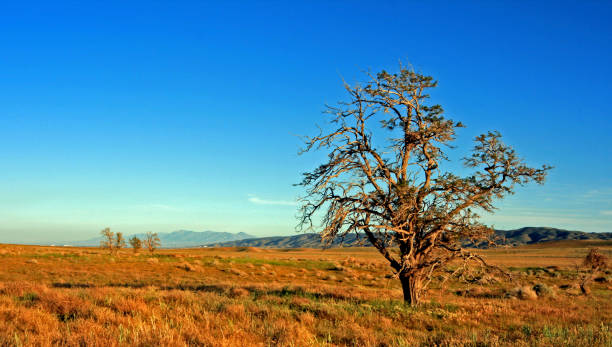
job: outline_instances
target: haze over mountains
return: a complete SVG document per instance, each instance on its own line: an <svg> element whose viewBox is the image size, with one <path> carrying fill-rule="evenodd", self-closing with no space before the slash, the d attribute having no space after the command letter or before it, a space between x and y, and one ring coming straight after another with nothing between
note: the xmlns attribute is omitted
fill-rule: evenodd
<svg viewBox="0 0 612 347"><path fill-rule="evenodd" d="M242 232L238 233L207 231L200 232L187 230L179 230L174 232L164 233L158 233L161 242L162 248L171 248L192 247L215 243L254 238L255 236ZM96 246L100 245L101 237L99 237L83 241L65 243L72 246ZM143 233L139 234L125 236L126 240L134 236L144 239L145 234Z"/></svg>

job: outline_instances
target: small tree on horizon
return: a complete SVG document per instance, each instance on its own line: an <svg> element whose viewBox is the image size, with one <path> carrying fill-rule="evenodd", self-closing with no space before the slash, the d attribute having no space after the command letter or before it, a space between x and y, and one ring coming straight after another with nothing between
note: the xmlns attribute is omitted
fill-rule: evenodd
<svg viewBox="0 0 612 347"><path fill-rule="evenodd" d="M121 232L117 232L115 235L114 245L115 251L119 251L121 248L125 248L126 247L126 243L122 233Z"/></svg>
<svg viewBox="0 0 612 347"><path fill-rule="evenodd" d="M115 238L114 233L110 231L110 227L109 229L108 227L104 229L99 233L102 235L102 239L100 243L100 247L103 249L108 249L110 254L112 254L114 250L114 242Z"/></svg>
<svg viewBox="0 0 612 347"><path fill-rule="evenodd" d="M139 251L142 247L142 242L138 237L134 236L128 240L132 248L134 253L138 253Z"/></svg>
<svg viewBox="0 0 612 347"><path fill-rule="evenodd" d="M145 238L143 242L145 247L148 249L151 254L158 248L161 246L161 242L159 237L157 233L148 232L145 234Z"/></svg>
<svg viewBox="0 0 612 347"><path fill-rule="evenodd" d="M543 183L549 167L533 168L526 165L509 145L504 144L498 132L489 132L476 137L472 153L463 159L464 166L472 173L462 177L452 171L443 171L443 163L449 159L445 152L455 139L456 129L463 127L462 123L445 118L442 106L428 102L430 90L438 85L432 78L401 66L399 73L393 74L383 71L375 75L369 74L366 82L356 86L344 85L350 100L328 107L332 129L306 139L306 147L302 153L314 150L324 150L327 154L327 160L311 172L306 172L300 185L307 189L302 201L298 231L319 230L324 240L329 242L353 232L363 236L377 249L388 262L401 283L405 302L413 305L418 303L434 272L455 260L474 261L486 264L481 257L465 250L461 245L464 240L486 240L493 230L479 222L478 210L489 212L494 210L494 201L514 192L515 186L532 182ZM322 220L320 228L316 225L318 220Z"/></svg>

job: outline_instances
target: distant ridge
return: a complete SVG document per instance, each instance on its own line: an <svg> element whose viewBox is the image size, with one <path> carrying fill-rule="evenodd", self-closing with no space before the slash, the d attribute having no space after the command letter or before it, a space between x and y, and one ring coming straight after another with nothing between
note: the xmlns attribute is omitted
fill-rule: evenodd
<svg viewBox="0 0 612 347"><path fill-rule="evenodd" d="M319 234L315 233L306 233L290 236L281 236L246 239L235 241L216 243L205 245L211 247L249 247L272 248L324 248L325 244L323 243ZM343 247L368 246L367 244L361 244L354 233L346 237L342 242L339 240L334 240L331 246L336 247L342 246Z"/></svg>
<svg viewBox="0 0 612 347"><path fill-rule="evenodd" d="M571 231L547 227L526 227L514 230L496 230L497 236L505 237L506 241L505 244L512 245L520 245L554 241L577 240L612 240L612 233L590 233L579 231Z"/></svg>
<svg viewBox="0 0 612 347"><path fill-rule="evenodd" d="M571 231L547 227L525 227L520 229L510 230L496 230L495 233L503 245L517 246L545 242L571 240L612 240L612 233L588 233L580 231ZM209 247L249 247L272 248L322 248L327 247L321 240L320 235L315 233L307 233L290 236L284 236L257 238L248 238L240 240L225 242L217 242L205 245ZM334 247L344 247L371 246L363 237L358 238L354 233L346 236L343 241L336 240L329 246Z"/></svg>
<svg viewBox="0 0 612 347"><path fill-rule="evenodd" d="M213 243L233 241L249 238L253 238L255 236L241 232L237 233L206 231L201 231L201 232L186 230L177 230L177 231L166 233L158 233L161 243L162 248L172 248L195 247L200 246L204 244ZM64 243L74 246L99 246L101 239L100 237L83 241ZM126 236L127 239L136 236L142 239L145 235L144 233Z"/></svg>

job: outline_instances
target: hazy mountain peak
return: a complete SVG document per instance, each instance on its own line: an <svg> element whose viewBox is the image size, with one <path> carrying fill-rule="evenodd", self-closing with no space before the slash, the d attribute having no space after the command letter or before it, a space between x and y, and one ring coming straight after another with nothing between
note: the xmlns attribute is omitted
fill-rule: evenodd
<svg viewBox="0 0 612 347"><path fill-rule="evenodd" d="M162 247L175 248L199 246L205 244L224 242L235 241L248 238L254 238L254 236L243 232L236 233L209 231L211 230L201 231L196 231L181 229L171 232L158 233ZM76 246L99 246L101 238L90 239L90 240L67 243ZM126 236L128 239L135 236L141 239L145 237L146 233L140 233Z"/></svg>

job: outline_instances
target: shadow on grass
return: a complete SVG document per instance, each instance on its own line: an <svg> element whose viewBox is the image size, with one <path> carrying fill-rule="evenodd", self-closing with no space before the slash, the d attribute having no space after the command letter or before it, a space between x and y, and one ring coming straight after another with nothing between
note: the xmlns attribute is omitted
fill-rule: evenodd
<svg viewBox="0 0 612 347"><path fill-rule="evenodd" d="M344 295L337 293L325 293L309 291L301 287L284 287L281 289L276 289L264 290L256 288L247 288L246 289L253 293L257 297L265 295L271 295L281 297L300 297L317 300L326 300L349 301L358 304L367 302L367 300L360 299L353 297Z"/></svg>
<svg viewBox="0 0 612 347"><path fill-rule="evenodd" d="M114 288L126 288L139 289L149 287L164 291L175 290L201 292L211 292L219 294L226 293L230 286L214 285L203 284L193 285L182 284L171 286L157 286L149 284L139 283L107 283L102 285L98 285L86 283L55 282L50 285L54 288L75 288L79 289L113 287Z"/></svg>
<svg viewBox="0 0 612 347"><path fill-rule="evenodd" d="M93 288L97 286L89 284L83 283L63 283L55 282L50 285L54 288Z"/></svg>
<svg viewBox="0 0 612 347"><path fill-rule="evenodd" d="M69 289L74 288L78 289L99 288L107 287L118 288L128 288L139 289L149 287L165 291L176 290L185 291L214 293L222 295L226 295L234 286L228 285L206 284L189 284L167 285L163 286L140 283L109 283L101 285L86 283L55 282L50 285L54 288L60 288ZM337 293L309 291L301 287L284 287L280 289L266 289L246 286L248 287L242 287L256 298L264 296L293 297L301 297L316 300L329 300L346 301L357 304L365 303L368 301Z"/></svg>

